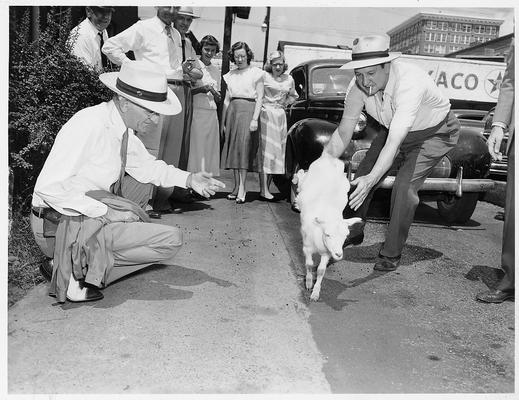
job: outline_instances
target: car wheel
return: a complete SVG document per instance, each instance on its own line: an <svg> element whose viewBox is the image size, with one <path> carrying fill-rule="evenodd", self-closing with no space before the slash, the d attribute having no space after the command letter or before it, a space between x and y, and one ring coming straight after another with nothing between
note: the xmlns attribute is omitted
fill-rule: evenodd
<svg viewBox="0 0 519 400"><path fill-rule="evenodd" d="M479 193L466 193L459 197L452 195L448 195L445 199L437 201L438 213L448 222L466 223L472 215L475 209L479 197Z"/></svg>

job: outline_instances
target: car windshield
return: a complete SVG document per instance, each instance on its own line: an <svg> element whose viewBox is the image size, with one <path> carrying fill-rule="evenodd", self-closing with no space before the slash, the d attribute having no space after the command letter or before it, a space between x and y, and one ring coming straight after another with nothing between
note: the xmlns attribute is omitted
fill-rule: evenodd
<svg viewBox="0 0 519 400"><path fill-rule="evenodd" d="M324 96L345 95L348 86L353 76L352 71L339 69L341 66L331 66L329 67L323 67L314 69L311 78L311 90L313 95Z"/></svg>

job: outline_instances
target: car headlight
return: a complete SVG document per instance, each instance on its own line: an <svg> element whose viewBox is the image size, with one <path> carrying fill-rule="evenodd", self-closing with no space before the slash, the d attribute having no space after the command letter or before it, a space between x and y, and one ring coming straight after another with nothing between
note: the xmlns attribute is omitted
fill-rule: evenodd
<svg viewBox="0 0 519 400"><path fill-rule="evenodd" d="M356 133L360 132L364 130L367 124L367 119L366 115L362 112L361 112L358 120L354 130L354 133Z"/></svg>

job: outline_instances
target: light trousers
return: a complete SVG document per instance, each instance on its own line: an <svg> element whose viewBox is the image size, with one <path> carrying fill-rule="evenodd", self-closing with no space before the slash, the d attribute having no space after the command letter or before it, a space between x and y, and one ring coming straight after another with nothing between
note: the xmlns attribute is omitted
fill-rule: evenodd
<svg viewBox="0 0 519 400"><path fill-rule="evenodd" d="M182 245L183 236L181 231L176 227L153 223L135 222L117 222L106 225L102 228L110 231L108 237L113 237L113 244L114 266L106 280L105 286L118 279L152 264L160 264L171 265L174 257ZM43 237L43 218L38 217L31 213L31 226L36 242L44 254L50 258L54 258L55 238Z"/></svg>

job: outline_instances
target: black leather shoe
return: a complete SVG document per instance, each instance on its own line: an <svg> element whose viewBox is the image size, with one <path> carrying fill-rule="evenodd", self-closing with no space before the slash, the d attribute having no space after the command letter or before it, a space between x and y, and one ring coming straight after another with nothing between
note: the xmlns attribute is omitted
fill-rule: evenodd
<svg viewBox="0 0 519 400"><path fill-rule="evenodd" d="M71 299L67 294L67 300L71 302L76 302L74 303L83 302L96 301L104 298L104 296L101 292L101 291L95 288L91 287L86 287L86 290L84 298L78 299Z"/></svg>
<svg viewBox="0 0 519 400"><path fill-rule="evenodd" d="M147 210L146 212L149 217L153 219L160 219L161 217L161 213L157 211L153 210Z"/></svg>
<svg viewBox="0 0 519 400"><path fill-rule="evenodd" d="M378 257L379 258L375 264L374 269L374 270L379 271L393 271L397 269L399 265L400 259L400 257L389 257L383 256L379 254Z"/></svg>
<svg viewBox="0 0 519 400"><path fill-rule="evenodd" d="M493 289L480 293L476 295L476 300L487 303L501 303L506 300L510 299L514 300L515 296L515 290L508 290L504 291L496 289Z"/></svg>
<svg viewBox="0 0 519 400"><path fill-rule="evenodd" d="M173 192L170 196L169 199L169 203L183 203L187 204L192 203L195 201L191 193L188 189L181 188L176 186Z"/></svg>
<svg viewBox="0 0 519 400"><path fill-rule="evenodd" d="M51 281L53 272L53 259L49 259L51 258L45 260L40 264L39 269L41 273L46 280Z"/></svg>

